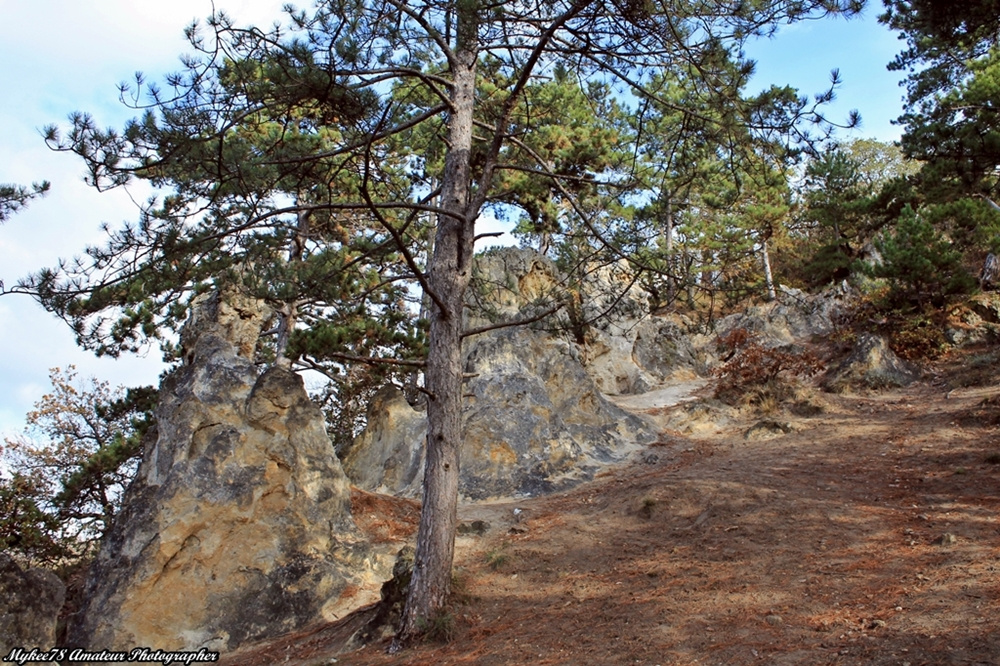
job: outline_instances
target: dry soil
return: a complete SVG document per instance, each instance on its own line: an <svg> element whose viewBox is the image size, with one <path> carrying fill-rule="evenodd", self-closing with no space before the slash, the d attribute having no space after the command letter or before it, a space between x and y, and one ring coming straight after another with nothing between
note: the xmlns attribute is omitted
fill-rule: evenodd
<svg viewBox="0 0 1000 666"><path fill-rule="evenodd" d="M700 429L696 437L668 431L635 462L608 470L593 481L561 495L463 507L462 519L489 523L485 535L459 537L456 605L439 627L449 642L426 641L398 655L386 655L386 641L336 657L330 647L345 628L330 625L226 660L232 664L268 663L377 665L472 664L482 665L853 664L919 665L1000 664L1000 385L962 387L963 357L940 362L921 382L905 389L874 394L818 397L823 411L808 418L782 413L768 417L791 426L791 433L749 440L743 435L761 416L748 414L717 428ZM395 509L394 519L379 518L376 502L368 501L367 528L403 532L412 524L415 508ZM666 409L645 410L663 421Z"/></svg>

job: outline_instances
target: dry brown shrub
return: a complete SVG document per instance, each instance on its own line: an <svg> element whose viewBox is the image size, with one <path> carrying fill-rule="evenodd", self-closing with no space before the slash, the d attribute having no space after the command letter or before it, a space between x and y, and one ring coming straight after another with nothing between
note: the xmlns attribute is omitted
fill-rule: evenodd
<svg viewBox="0 0 1000 666"><path fill-rule="evenodd" d="M823 363L816 355L808 351L797 352L775 347L766 347L758 335L744 328L736 328L717 339L717 347L725 356L725 363L712 372L719 379L714 396L730 405L753 405L759 410L776 411L784 401L794 397L794 388L788 380L813 375L823 369Z"/></svg>

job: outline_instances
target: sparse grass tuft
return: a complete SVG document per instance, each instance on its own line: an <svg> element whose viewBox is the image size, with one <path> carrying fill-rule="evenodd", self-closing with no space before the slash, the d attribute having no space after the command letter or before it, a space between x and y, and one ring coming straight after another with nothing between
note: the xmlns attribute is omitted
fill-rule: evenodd
<svg viewBox="0 0 1000 666"><path fill-rule="evenodd" d="M642 503L638 511L638 515L643 518L648 519L652 517L653 511L657 504L657 500L654 498L646 496L642 501Z"/></svg>
<svg viewBox="0 0 1000 666"><path fill-rule="evenodd" d="M429 618L423 618L418 623L418 629L424 640L428 642L443 643L450 643L456 638L456 621L454 615L442 609Z"/></svg>
<svg viewBox="0 0 1000 666"><path fill-rule="evenodd" d="M510 558L509 554L500 549L494 549L487 552L485 555L486 562L490 569L494 571L500 570L503 566L509 562Z"/></svg>

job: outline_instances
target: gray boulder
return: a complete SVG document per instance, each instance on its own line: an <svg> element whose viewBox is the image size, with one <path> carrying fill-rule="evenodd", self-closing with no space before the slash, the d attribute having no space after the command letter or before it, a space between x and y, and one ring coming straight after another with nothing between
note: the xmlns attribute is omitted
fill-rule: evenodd
<svg viewBox="0 0 1000 666"><path fill-rule="evenodd" d="M525 328L497 330L477 337L466 349L466 372L472 376L465 384L463 448L461 454L460 493L470 499L536 494L554 491L592 477L594 472L610 462L620 460L657 438L655 431L642 420L607 402L583 368L571 343ZM398 392L383 391L371 407L368 426L344 456L344 468L350 478L363 489L411 497L418 496L421 489L426 421L424 414L410 407Z"/></svg>
<svg viewBox="0 0 1000 666"><path fill-rule="evenodd" d="M822 384L826 390L837 393L849 391L853 389L874 390L907 386L919 377L917 369L897 356L889 347L885 339L873 334L865 333L860 335L851 354L829 372Z"/></svg>
<svg viewBox="0 0 1000 666"><path fill-rule="evenodd" d="M779 286L777 299L770 303L749 307L744 311L720 319L715 326L720 337L737 328L744 328L759 335L767 346L785 346L817 336L829 335L835 328L835 318L845 310L851 296L851 290L845 283L829 288L818 294L809 294L797 289Z"/></svg>
<svg viewBox="0 0 1000 666"><path fill-rule="evenodd" d="M187 363L162 383L157 432L147 443L142 464L112 528L87 576L83 607L70 624L70 643L94 649L125 649L144 645L166 650L209 649L230 651L240 645L298 630L314 622L335 619L377 598L379 581L389 575L391 553L381 562L360 536L350 514L350 487L326 434L322 412L310 401L298 376L276 367L259 374L251 358L260 326L269 316L262 304L245 299L215 296L200 304L182 338Z"/></svg>
<svg viewBox="0 0 1000 666"><path fill-rule="evenodd" d="M56 645L56 630L58 615L65 598L66 588L60 579L50 571L32 568L25 571L7 554L0 553L0 658L9 655L14 648L47 650Z"/></svg>

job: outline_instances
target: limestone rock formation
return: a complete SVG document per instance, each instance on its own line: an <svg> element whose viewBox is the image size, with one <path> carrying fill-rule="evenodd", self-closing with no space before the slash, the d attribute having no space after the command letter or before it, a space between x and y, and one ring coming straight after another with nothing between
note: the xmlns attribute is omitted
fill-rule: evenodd
<svg viewBox="0 0 1000 666"><path fill-rule="evenodd" d="M422 452L427 430L425 413L412 407L398 388L388 385L379 391L368 407L366 428L343 453L343 467L353 484L363 489L382 493L414 497L419 494L423 470L423 460Z"/></svg>
<svg viewBox="0 0 1000 666"><path fill-rule="evenodd" d="M561 302L565 306L555 317L554 334L576 345L582 364L601 392L611 396L641 393L672 379L690 379L706 371L704 360L692 343L690 322L682 319L649 316L648 294L631 279L631 269L624 263L595 267L573 291L568 289L555 264L545 256L526 248L504 248L493 250L476 258L474 287L470 292L467 326L473 327L500 321L506 322L527 319Z"/></svg>
<svg viewBox="0 0 1000 666"><path fill-rule="evenodd" d="M0 552L0 658L10 654L13 648L22 648L30 652L34 648L47 650L55 646L57 618L65 597L66 590L64 585L54 573L40 569L24 570L9 556Z"/></svg>
<svg viewBox="0 0 1000 666"><path fill-rule="evenodd" d="M465 384L464 431L459 492L471 499L549 492L588 478L605 463L622 459L656 438L656 433L642 420L607 402L585 371L570 343L531 329L507 328L480 335L466 349L466 371L471 377ZM361 488L412 497L420 493L426 420L423 414L409 406L398 392L384 391L372 405L368 427L345 454L344 467L351 479Z"/></svg>
<svg viewBox="0 0 1000 666"><path fill-rule="evenodd" d="M322 412L310 402L299 377L276 367L259 374L251 359L261 325L268 315L262 304L245 299L214 296L201 302L182 336L186 363L162 384L155 437L148 442L139 472L85 582L84 605L70 626L70 643L94 649L125 649L143 645L165 650L208 648L229 651L245 643L286 633L317 621L337 618L377 597L378 582L370 580L375 564L391 568L391 555L376 563L350 516L350 488L326 434ZM373 591L371 599L358 592L367 586Z"/></svg>
<svg viewBox="0 0 1000 666"><path fill-rule="evenodd" d="M473 327L501 321L510 321L531 313L535 307L543 310L565 299L566 294L556 266L552 260L531 249L509 247L490 250L477 256L473 265L473 281L467 299L469 306L466 310L467 327Z"/></svg>
<svg viewBox="0 0 1000 666"><path fill-rule="evenodd" d="M975 295L970 298L967 304L968 308L976 315L988 326L993 325L1000 324L1000 293L994 292L985 292Z"/></svg>
<svg viewBox="0 0 1000 666"><path fill-rule="evenodd" d="M909 364L898 357L889 347L885 339L873 334L866 333L859 336L853 351L845 360L829 372L823 383L827 390L838 393L853 389L874 390L906 386L918 379L918 372Z"/></svg>
<svg viewBox="0 0 1000 666"><path fill-rule="evenodd" d="M584 345L580 347L581 358L588 373L601 391L608 395L625 395L640 394L671 381L692 379L707 373L706 354L695 347L694 341L699 337L691 334L690 323L680 318L646 316L639 318L621 319L607 322L589 331Z"/></svg>
<svg viewBox="0 0 1000 666"><path fill-rule="evenodd" d="M653 316L649 314L649 294L634 282L632 269L624 262L603 267L589 274L584 281L581 307L583 319L590 322L583 340L578 340L581 359L588 373L602 392L608 395L627 395L644 393L669 381L680 379L688 380L705 373L704 356L695 349L692 323L681 316Z"/></svg>
<svg viewBox="0 0 1000 666"><path fill-rule="evenodd" d="M722 335L736 328L745 328L760 335L767 346L779 346L792 344L800 340L807 340L815 336L826 336L834 330L834 320L846 307L851 296L850 288L844 284L829 288L818 294L809 294L797 289L780 286L778 300L759 306L748 307L745 311L725 317L717 322L716 331Z"/></svg>

